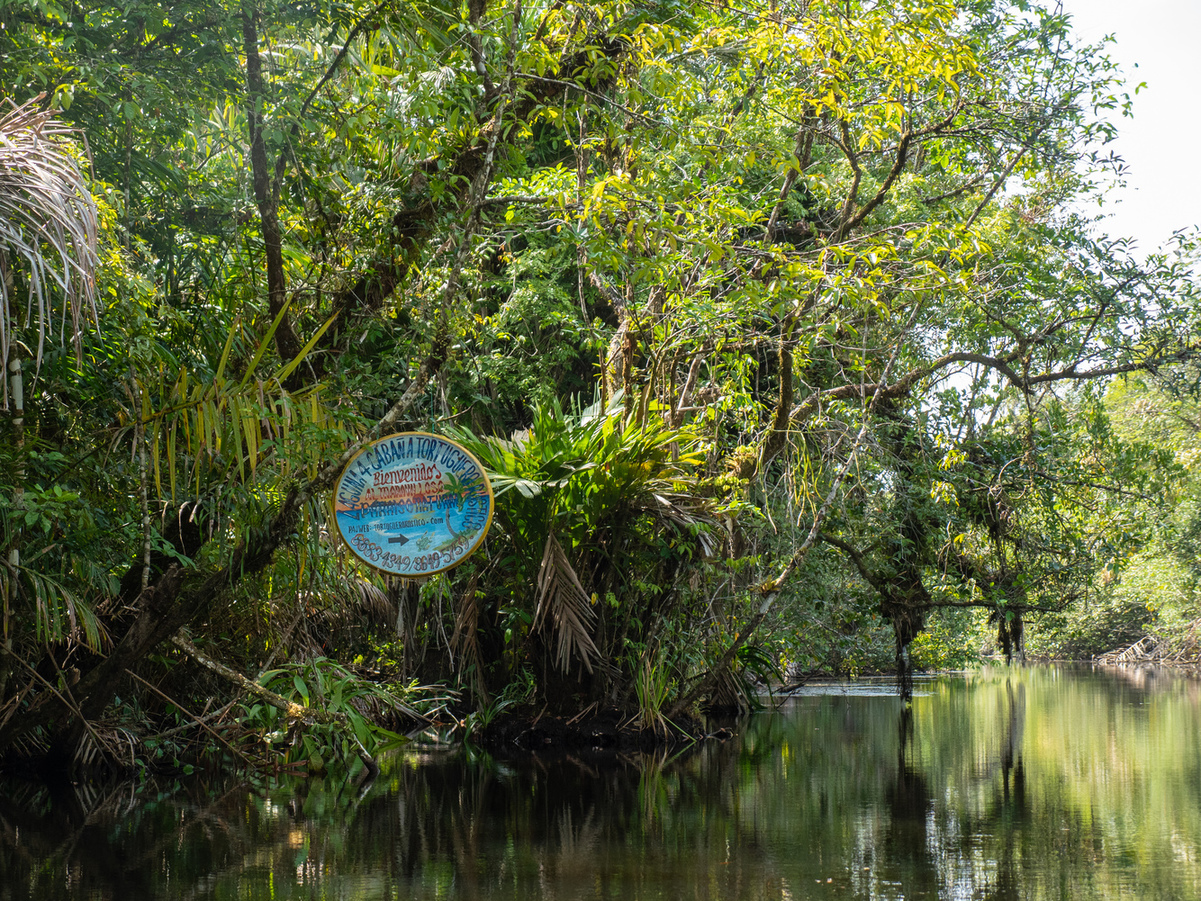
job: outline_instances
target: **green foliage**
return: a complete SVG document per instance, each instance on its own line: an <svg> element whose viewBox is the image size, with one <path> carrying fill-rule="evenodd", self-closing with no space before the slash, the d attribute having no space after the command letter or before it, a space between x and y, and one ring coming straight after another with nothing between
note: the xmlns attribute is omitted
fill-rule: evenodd
<svg viewBox="0 0 1201 901"><path fill-rule="evenodd" d="M581 305L575 295L574 258L568 245L542 247L530 246L519 253L500 252L503 269L492 278L483 278L482 288L497 297L497 310L479 317L471 336L479 348L475 355L476 372L472 374L494 408L492 414L504 426L515 420L522 426L535 407L549 407L564 397L591 391L600 347L594 326L582 320ZM508 415L502 415L505 408L516 408Z"/></svg>
<svg viewBox="0 0 1201 901"><path fill-rule="evenodd" d="M695 470L700 463L695 437L650 417L644 422L626 411L621 396L566 414L558 403L536 408L531 428L509 440L479 437L462 428L451 433L485 464L499 502L495 523L504 543L505 577L489 586L496 605L512 618L521 609L520 629L506 628L505 641L521 644L526 629L552 630L557 670L566 671L578 661L590 669L594 662L626 659L626 649L642 647L670 622L669 611L658 607L671 573L714 547L714 524L704 501L695 494ZM657 677L647 684L644 657L629 657L631 672L647 688L646 697L664 703L672 663L656 663L651 671ZM528 592L537 583L537 595Z"/></svg>
<svg viewBox="0 0 1201 901"><path fill-rule="evenodd" d="M664 517L673 509L667 498L687 490L691 476L700 461L695 435L665 427L659 419L644 422L626 412L622 397L616 396L603 406L599 403L565 414L557 398L547 405L535 407L532 425L509 440L477 437L466 429L450 432L486 465L498 497L505 497L502 513L520 542L538 551L552 529L576 546L599 537L598 533L629 527L633 514L664 508Z"/></svg>
<svg viewBox="0 0 1201 901"><path fill-rule="evenodd" d="M35 99L0 115L0 141L4 144L0 159L0 252L20 260L26 305L35 314L26 326L36 333L36 359L40 365L48 332L53 330L57 295L64 301L62 316L72 320L72 334L77 352L84 318L95 321L96 313L94 273L99 263L97 252L97 209L69 146L63 139L71 133L50 111L39 109ZM6 370L19 317L20 297L13 297L13 281L7 262L0 283L0 362Z"/></svg>
<svg viewBox="0 0 1201 901"><path fill-rule="evenodd" d="M968 669L979 663L981 651L988 645L986 617L981 611L966 609L943 609L935 612L927 621L925 629L912 643L911 652L915 668L933 672Z"/></svg>
<svg viewBox="0 0 1201 901"><path fill-rule="evenodd" d="M644 653L640 659L631 659L628 665L633 674L634 686L640 728L666 733L671 722L665 714L668 703L672 697L674 688L666 662L649 653Z"/></svg>
<svg viewBox="0 0 1201 901"><path fill-rule="evenodd" d="M1106 505L1094 506L1084 514L1106 530L1104 540L1097 543L1099 568L1095 573L1083 604L1046 624L1040 647L1065 656L1088 657L1123 648L1150 634L1166 640L1164 649L1179 649L1189 642L1201 610L1196 592L1199 578L1197 534L1196 399L1178 389L1189 379L1190 366L1166 369L1154 380L1136 375L1111 384L1093 421L1110 436L1111 444L1124 448L1124 454L1106 465L1123 488Z"/></svg>
<svg viewBox="0 0 1201 901"><path fill-rule="evenodd" d="M404 736L383 727L380 721L420 722L438 711L447 699L431 688L414 683L406 686L387 685L372 681L327 658L317 657L303 663L291 664L261 673L258 682L296 707L285 711L261 699L243 703L243 725L263 735L263 740L277 750L283 748L283 766L306 764L311 771L323 771L332 763L347 769L358 759L359 748L371 754L404 741ZM306 716L306 708L326 714L319 721Z"/></svg>
<svg viewBox="0 0 1201 901"><path fill-rule="evenodd" d="M165 608L222 643L239 668L253 673L273 659L320 658L304 687L346 713L362 701L333 660L394 654L401 679L458 680L480 704L538 696L565 708L613 698L650 724L728 657L722 688L741 703L773 663L856 671L878 668L909 644L927 666L960 665L981 642L978 608L998 627L1046 614L1084 621L1083 604L1113 605L1114 640L1147 604L1180 629L1194 618L1189 593L1201 566L1189 384L1196 384L1192 239L1142 262L1080 213L1112 174L1102 113L1130 102L1101 48L1077 45L1061 12L1028 3L915 0L730 7L701 4L477 5L186 1L2 6L0 76L18 101L47 92L41 128L75 125L91 152L90 182L81 183L62 141L46 143L41 161L94 195L97 247L0 221L0 234L24 262L4 302L3 346L33 346L49 317L88 298L66 272L94 274L97 327L48 344L38 381L28 383L25 422L0 424L5 564L0 703L43 690L18 674L121 639L161 586ZM377 426L445 432L467 443L493 475L499 507L488 546L465 566L420 588L379 585L333 539L324 500L308 493ZM1165 388L1111 385L1113 376L1154 372ZM195 611L170 606L196 585L207 586ZM159 666L145 651L128 668Z"/></svg>

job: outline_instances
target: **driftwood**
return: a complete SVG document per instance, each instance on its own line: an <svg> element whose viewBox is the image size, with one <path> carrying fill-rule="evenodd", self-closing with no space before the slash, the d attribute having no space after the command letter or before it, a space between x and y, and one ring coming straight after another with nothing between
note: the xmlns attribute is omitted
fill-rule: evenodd
<svg viewBox="0 0 1201 901"><path fill-rule="evenodd" d="M1201 664L1201 618L1192 622L1184 635L1178 638L1151 634L1147 635L1125 648L1108 652L1093 658L1099 664L1109 666L1148 664L1194 666Z"/></svg>

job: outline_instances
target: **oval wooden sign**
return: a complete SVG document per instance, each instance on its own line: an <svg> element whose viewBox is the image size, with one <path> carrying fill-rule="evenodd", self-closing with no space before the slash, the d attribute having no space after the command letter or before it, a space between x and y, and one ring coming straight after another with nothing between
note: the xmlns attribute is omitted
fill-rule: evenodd
<svg viewBox="0 0 1201 901"><path fill-rule="evenodd" d="M336 484L332 508L339 533L355 555L375 569L405 577L423 577L447 570L463 562L482 542L491 523L494 501L491 485L480 462L461 445L439 436L418 432L392 434L371 443L350 460Z"/></svg>

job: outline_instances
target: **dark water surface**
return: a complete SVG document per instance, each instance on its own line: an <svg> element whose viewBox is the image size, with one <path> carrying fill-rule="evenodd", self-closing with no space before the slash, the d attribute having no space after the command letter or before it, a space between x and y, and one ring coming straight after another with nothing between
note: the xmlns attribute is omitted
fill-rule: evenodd
<svg viewBox="0 0 1201 901"><path fill-rule="evenodd" d="M6 786L0 801L0 899L522 899L1073 899L1201 899L1201 680L1164 673L1115 673L1040 667L988 670L921 681L909 715L884 683L862 682L812 688L776 713L756 715L735 738L674 759L562 757L513 765L462 752L417 752L397 758L367 790L320 780L298 781L275 789L161 793L149 788L78 789L56 797L35 786Z"/></svg>

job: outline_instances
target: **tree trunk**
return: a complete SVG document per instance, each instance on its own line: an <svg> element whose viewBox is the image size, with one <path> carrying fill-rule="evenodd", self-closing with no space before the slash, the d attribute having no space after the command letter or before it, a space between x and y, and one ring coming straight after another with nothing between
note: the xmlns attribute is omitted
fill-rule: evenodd
<svg viewBox="0 0 1201 901"><path fill-rule="evenodd" d="M256 21L257 12L249 2L243 8L243 38L246 57L247 109L253 188L260 215L266 266L269 310L273 321L279 319L274 336L277 350L282 361L291 361L299 354L302 346L284 309L286 305L286 283L283 263L282 236L278 213L278 186L272 178L273 167L268 162L263 127L263 116L267 102L263 82Z"/></svg>

